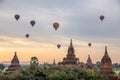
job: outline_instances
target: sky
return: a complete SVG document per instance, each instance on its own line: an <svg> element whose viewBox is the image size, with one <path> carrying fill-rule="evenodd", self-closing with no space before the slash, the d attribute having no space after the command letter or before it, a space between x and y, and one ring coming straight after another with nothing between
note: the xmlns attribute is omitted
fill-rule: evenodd
<svg viewBox="0 0 120 80"><path fill-rule="evenodd" d="M20 62L29 62L31 57L34 56L38 57L40 63L41 62L47 62L52 63L54 59L58 62L63 60L63 57L66 57L68 47L70 43L70 39L72 39L75 50L76 57L80 58L80 62L86 62L89 53L91 56L91 58L94 64L97 61L101 61L101 59L104 54L106 45L108 48L108 52L114 64L116 62L120 63L120 30L120 0L0 0L0 62L9 61L11 61L16 50L19 60L20 58ZM53 27L53 22L57 22L59 23L59 27L56 31ZM17 22L14 17L15 13L20 15L20 18ZM36 20L36 23L33 28L30 24L31 19L32 20ZM104 20L102 21L98 18L102 15L104 15ZM59 49L57 48L56 44L61 44L61 48ZM29 38L27 39L24 34L30 34ZM88 45L89 42L93 44L90 48Z"/></svg>

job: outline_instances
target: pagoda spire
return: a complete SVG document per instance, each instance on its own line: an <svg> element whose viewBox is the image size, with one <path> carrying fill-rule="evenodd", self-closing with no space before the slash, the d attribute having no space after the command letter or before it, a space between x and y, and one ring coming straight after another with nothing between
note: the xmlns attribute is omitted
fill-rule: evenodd
<svg viewBox="0 0 120 80"><path fill-rule="evenodd" d="M90 58L90 54L89 53L88 58Z"/></svg>
<svg viewBox="0 0 120 80"><path fill-rule="evenodd" d="M91 60L90 55L89 53L88 58L90 60Z"/></svg>
<svg viewBox="0 0 120 80"><path fill-rule="evenodd" d="M53 63L53 65L56 65L56 62L54 58Z"/></svg>
<svg viewBox="0 0 120 80"><path fill-rule="evenodd" d="M72 40L71 38L69 48L73 48Z"/></svg>
<svg viewBox="0 0 120 80"><path fill-rule="evenodd" d="M11 62L12 63L19 63L19 60L17 56L17 52L15 52L14 56Z"/></svg>
<svg viewBox="0 0 120 80"><path fill-rule="evenodd" d="M87 63L91 63L92 65L92 61L90 57L90 53L88 56Z"/></svg>
<svg viewBox="0 0 120 80"><path fill-rule="evenodd" d="M15 51L13 59L11 60L11 64L6 71L12 71L19 70L21 67L19 63L19 60L17 56L17 53Z"/></svg>
<svg viewBox="0 0 120 80"><path fill-rule="evenodd" d="M15 56L17 54L16 50L15 52Z"/></svg>
<svg viewBox="0 0 120 80"><path fill-rule="evenodd" d="M70 44L68 48L68 55L69 53L74 55L74 48L72 42L72 38L70 41Z"/></svg>
<svg viewBox="0 0 120 80"><path fill-rule="evenodd" d="M74 46L72 44L72 40L71 38L70 45L70 46Z"/></svg>
<svg viewBox="0 0 120 80"><path fill-rule="evenodd" d="M107 46L105 46L105 54L108 54L107 50Z"/></svg>

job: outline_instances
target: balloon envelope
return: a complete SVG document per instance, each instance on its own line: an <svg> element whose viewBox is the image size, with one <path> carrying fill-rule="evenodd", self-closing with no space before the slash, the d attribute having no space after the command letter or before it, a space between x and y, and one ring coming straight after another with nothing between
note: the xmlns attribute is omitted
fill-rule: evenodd
<svg viewBox="0 0 120 80"><path fill-rule="evenodd" d="M57 45L58 49L62 46L60 44Z"/></svg>
<svg viewBox="0 0 120 80"><path fill-rule="evenodd" d="M88 43L88 45L90 48L92 44L90 43Z"/></svg>
<svg viewBox="0 0 120 80"><path fill-rule="evenodd" d="M100 17L101 22L102 21L104 20L104 16L102 14Z"/></svg>
<svg viewBox="0 0 120 80"><path fill-rule="evenodd" d="M56 31L59 27L59 24L60 23L57 22L53 23L53 26Z"/></svg>
<svg viewBox="0 0 120 80"><path fill-rule="evenodd" d="M25 37L28 38L29 36L29 34L26 34Z"/></svg>
<svg viewBox="0 0 120 80"><path fill-rule="evenodd" d="M21 15L17 14L14 16L16 20L19 20L20 16Z"/></svg>
<svg viewBox="0 0 120 80"><path fill-rule="evenodd" d="M35 25L35 21L33 20L31 20L30 23L32 27Z"/></svg>

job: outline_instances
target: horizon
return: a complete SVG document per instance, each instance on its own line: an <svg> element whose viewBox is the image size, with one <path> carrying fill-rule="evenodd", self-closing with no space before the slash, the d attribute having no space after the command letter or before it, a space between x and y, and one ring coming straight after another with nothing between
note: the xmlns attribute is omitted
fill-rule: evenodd
<svg viewBox="0 0 120 80"><path fill-rule="evenodd" d="M39 58L36 56L38 59L40 63L45 63L48 62L48 63L53 63L53 61L51 62L51 61L40 61ZM28 61L20 61L19 56L18 56L18 59L19 59L20 63L27 63L30 62L30 60L32 56L30 58ZM80 58L76 56L76 58L79 58L80 62L86 63L87 60L88 59L88 55L90 55L91 56L91 54L89 54L87 55L86 61L81 61ZM100 60L97 60L97 61L93 62L94 65L98 61L101 62L101 60L105 53L105 49L104 49L104 53ZM55 59L56 63L61 62L65 56L66 57L67 53L66 54L60 61L57 61L55 58L53 60ZM7 62L7 63L10 63L13 57L12 57L10 61L4 61L0 63L6 63ZM119 63L119 62L114 62L112 61L112 63ZM112 60L111 56L109 55L109 53L108 54L109 56L110 56L111 60ZM94 60L91 57L92 61ZM107 49L107 51L109 50ZM73 46L74 47L74 46ZM91 48L91 47L90 48ZM75 48L74 48L75 49ZM58 50L59 50L59 49ZM67 51L66 51L67 52ZM16 52L17 53L17 52ZM75 54L76 55L76 54ZM13 55L14 56L14 55Z"/></svg>

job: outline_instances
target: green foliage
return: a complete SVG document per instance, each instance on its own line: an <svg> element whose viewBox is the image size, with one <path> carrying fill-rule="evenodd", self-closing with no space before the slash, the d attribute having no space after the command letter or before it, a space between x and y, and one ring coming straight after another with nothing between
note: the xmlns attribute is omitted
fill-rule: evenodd
<svg viewBox="0 0 120 80"><path fill-rule="evenodd" d="M36 69L34 68L38 67L39 62L37 57L33 56L35 57L31 57L30 64L31 69Z"/></svg>
<svg viewBox="0 0 120 80"><path fill-rule="evenodd" d="M114 70L120 70L120 63L113 63L112 66Z"/></svg>
<svg viewBox="0 0 120 80"><path fill-rule="evenodd" d="M116 70L114 70L117 75L119 75L120 71L120 69Z"/></svg>
<svg viewBox="0 0 120 80"><path fill-rule="evenodd" d="M0 68L2 71L5 67L3 64L0 64Z"/></svg>
<svg viewBox="0 0 120 80"><path fill-rule="evenodd" d="M77 80L77 79L74 74L68 73L70 74L64 73L66 72L63 72L59 71L61 72L57 71L53 73L48 76L48 80Z"/></svg>
<svg viewBox="0 0 120 80"><path fill-rule="evenodd" d="M102 64L98 61L97 60L96 64L95 64L98 69L100 69L100 65Z"/></svg>
<svg viewBox="0 0 120 80"><path fill-rule="evenodd" d="M30 66L22 69L17 73L14 73L17 75L12 74L8 75L4 75L4 74L0 76L0 80L2 79L3 80L104 80L100 74L97 70L98 69L86 69L78 67L72 66L56 66L48 65L50 66L46 65L44 65L40 67L36 67L35 69L31 69L31 67ZM13 75L15 76L12 76Z"/></svg>

